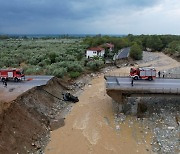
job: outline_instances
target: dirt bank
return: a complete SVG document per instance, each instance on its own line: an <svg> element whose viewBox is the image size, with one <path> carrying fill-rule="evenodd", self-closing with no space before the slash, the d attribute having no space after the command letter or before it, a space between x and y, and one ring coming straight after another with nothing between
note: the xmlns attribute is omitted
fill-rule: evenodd
<svg viewBox="0 0 180 154"><path fill-rule="evenodd" d="M0 153L22 153L33 152L33 153L42 151L46 145L49 139L49 130L60 126L64 124L64 118L61 116L56 116L65 109L68 103L58 99L49 94L50 93L62 99L62 91L66 90L66 87L61 84L57 78L52 78L47 84L43 86L35 87L31 89L19 96L14 101L7 103L1 104L0 125Z"/></svg>

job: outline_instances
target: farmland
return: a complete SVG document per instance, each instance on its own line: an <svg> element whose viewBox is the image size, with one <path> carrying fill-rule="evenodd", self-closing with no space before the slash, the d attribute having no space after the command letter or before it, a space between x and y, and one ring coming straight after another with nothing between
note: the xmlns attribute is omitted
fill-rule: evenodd
<svg viewBox="0 0 180 154"><path fill-rule="evenodd" d="M39 75L39 74L54 75L58 77L68 76L73 77L79 76L84 70L84 65L85 57L84 59L85 51L85 45L81 44L81 39L50 39L46 40L40 39L8 39L6 40L1 40L0 43L0 68L14 67L18 67L23 68L26 74L30 74Z"/></svg>

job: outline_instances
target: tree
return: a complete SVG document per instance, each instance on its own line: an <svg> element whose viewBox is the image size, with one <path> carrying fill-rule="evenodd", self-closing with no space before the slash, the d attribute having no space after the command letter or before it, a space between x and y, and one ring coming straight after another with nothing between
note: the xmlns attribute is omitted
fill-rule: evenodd
<svg viewBox="0 0 180 154"><path fill-rule="evenodd" d="M136 43L134 43L131 48L130 53L130 57L136 60L138 60L142 59L142 55L143 53L141 47Z"/></svg>
<svg viewBox="0 0 180 154"><path fill-rule="evenodd" d="M168 53L172 54L176 53L180 53L180 41L171 41L173 42L169 43L168 48Z"/></svg>
<svg viewBox="0 0 180 154"><path fill-rule="evenodd" d="M134 34L128 34L127 38L128 38L129 41L133 42L135 38L133 35Z"/></svg>
<svg viewBox="0 0 180 154"><path fill-rule="evenodd" d="M56 62L55 61L55 60L58 55L54 52L53 51L49 53L49 59L51 60L51 64Z"/></svg>
<svg viewBox="0 0 180 154"><path fill-rule="evenodd" d="M163 46L162 42L159 36L155 35L151 36L149 36L147 40L146 45L147 47L152 49L154 51L161 51Z"/></svg>

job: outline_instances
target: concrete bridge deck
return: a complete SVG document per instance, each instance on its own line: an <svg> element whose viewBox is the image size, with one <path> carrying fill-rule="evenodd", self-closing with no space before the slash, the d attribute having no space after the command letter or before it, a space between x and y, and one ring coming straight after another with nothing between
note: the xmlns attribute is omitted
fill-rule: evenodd
<svg viewBox="0 0 180 154"><path fill-rule="evenodd" d="M152 97L150 96L159 97L169 97L180 96L180 79L159 78L155 78L157 79L151 81L147 80L134 80L134 83L132 87L131 82L131 78L129 77L121 77L111 76L107 76L105 77L106 81L106 90L108 95L113 98L116 102L120 103L124 103L124 99L127 97L148 97L146 96Z"/></svg>

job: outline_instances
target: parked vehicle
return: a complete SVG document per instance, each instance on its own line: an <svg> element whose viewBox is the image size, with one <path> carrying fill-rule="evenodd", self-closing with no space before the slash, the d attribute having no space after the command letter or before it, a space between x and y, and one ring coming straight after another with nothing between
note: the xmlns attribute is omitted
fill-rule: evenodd
<svg viewBox="0 0 180 154"><path fill-rule="evenodd" d="M145 67L143 68L131 68L130 71L130 76L135 80L141 79L145 79L152 80L156 78L156 69L151 67Z"/></svg>
<svg viewBox="0 0 180 154"><path fill-rule="evenodd" d="M9 80L14 80L15 82L22 81L20 80L25 79L25 75L23 74L23 70L14 68L12 69L0 69L0 80L3 82Z"/></svg>

